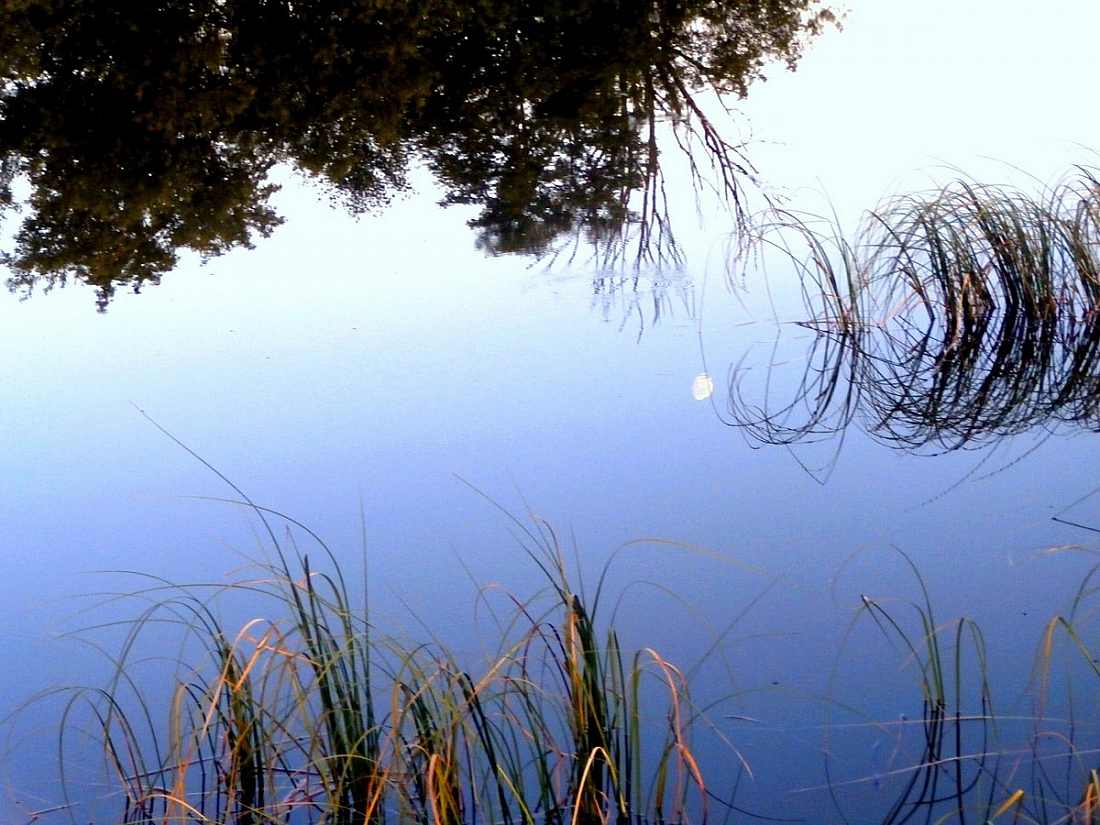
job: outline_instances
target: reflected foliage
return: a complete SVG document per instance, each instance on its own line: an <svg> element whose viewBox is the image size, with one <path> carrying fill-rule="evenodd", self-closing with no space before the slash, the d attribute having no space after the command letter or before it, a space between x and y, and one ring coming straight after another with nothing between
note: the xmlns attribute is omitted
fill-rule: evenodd
<svg viewBox="0 0 1100 825"><path fill-rule="evenodd" d="M681 271L644 273L636 269L627 273L601 273L591 278L590 307L604 323L615 325L620 332L631 331L635 333L635 340L640 341L646 330L666 321L680 317L693 320L696 312L694 287L689 276Z"/></svg>
<svg viewBox="0 0 1100 825"><path fill-rule="evenodd" d="M876 439L908 451L934 453L986 446L997 439L1039 427L1052 430L1063 424L1100 431L1100 182L1094 169L1082 169L1079 174L1036 199L1016 190L960 182L935 192L903 197L872 213L856 243L850 245L837 233L827 235L796 216L782 214L760 234L790 254L804 244L811 249L807 259L792 257L800 267L813 319L802 324L814 333L802 379L782 401L750 402L736 370L729 390L732 421L761 442L788 444L834 437L855 421Z"/></svg>
<svg viewBox="0 0 1100 825"><path fill-rule="evenodd" d="M410 163L427 163L445 187L446 203L478 204L480 245L489 252L545 252L562 233L580 232L612 255L633 232L641 255L676 254L667 223L657 140L665 125L684 149L702 148L704 159L691 159L693 173L715 172L711 180L736 207L747 162L704 112L697 97L704 88L743 96L766 64L779 59L793 66L809 37L835 18L818 0L686 0L455 3L451 0L308 0L304 2L245 0L164 0L125 7L100 0L13 0L0 9L0 205L24 213L5 261L17 288L77 279L95 285L103 307L117 286L154 282L174 265L181 248L212 256L269 234L281 221L269 205L269 168L284 161L331 185L336 198L357 212L379 207L404 188Z"/></svg>

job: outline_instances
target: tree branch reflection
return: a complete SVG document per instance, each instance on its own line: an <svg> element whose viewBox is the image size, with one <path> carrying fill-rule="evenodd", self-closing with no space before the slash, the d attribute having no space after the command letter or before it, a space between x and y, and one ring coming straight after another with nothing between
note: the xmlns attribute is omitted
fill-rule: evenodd
<svg viewBox="0 0 1100 825"><path fill-rule="evenodd" d="M96 287L101 310L118 287L154 283L174 266L182 248L213 256L270 234L281 221L269 205L267 173L274 164L288 164L331 185L335 198L355 212L376 209L406 188L409 163L427 163L445 189L444 203L476 204L480 247L490 253L544 254L569 235L580 234L604 259L675 260L679 253L671 230L658 142L665 131L687 153L696 184L708 180L739 214L742 180L750 169L740 146L706 115L699 96L706 90L743 97L765 64L779 60L793 67L808 40L836 18L819 0L682 0L458 3L451 0L310 0L200 0L123 6L106 0L15 0L0 7L0 209L24 213L3 259L17 291L81 280Z"/></svg>

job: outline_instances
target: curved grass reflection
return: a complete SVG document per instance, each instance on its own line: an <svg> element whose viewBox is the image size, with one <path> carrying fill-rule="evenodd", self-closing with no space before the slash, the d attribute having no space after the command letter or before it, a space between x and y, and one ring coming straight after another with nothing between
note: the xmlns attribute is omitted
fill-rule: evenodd
<svg viewBox="0 0 1100 825"><path fill-rule="evenodd" d="M808 220L791 213L779 213L756 235L755 242L781 251L798 265L810 320L800 324L814 331L801 380L781 402L752 403L743 385L743 369L731 372L729 411L735 424L763 443L790 444L833 437L855 422L878 440L905 450L934 453L985 446L995 439L1040 427L1051 429L1063 424L1092 429L1100 427L1100 188L1096 170L1082 167L1077 175L1034 198L1015 189L958 181L935 191L902 196L871 213L852 244L836 232L829 237Z"/></svg>

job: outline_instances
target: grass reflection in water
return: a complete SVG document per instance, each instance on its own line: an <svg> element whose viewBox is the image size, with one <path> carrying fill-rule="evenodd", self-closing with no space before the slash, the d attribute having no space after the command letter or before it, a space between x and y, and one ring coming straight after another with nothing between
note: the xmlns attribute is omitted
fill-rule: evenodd
<svg viewBox="0 0 1100 825"><path fill-rule="evenodd" d="M934 453L985 446L999 438L1042 426L1051 430L1061 424L1093 430L1100 428L1100 182L1095 169L1081 167L1076 176L1035 197L1014 189L960 181L937 190L899 198L870 213L853 242L828 222L780 211L760 223L750 247L781 252L781 258L796 265L811 318L802 324L815 332L802 379L789 396L756 401L744 390L743 371L733 370L729 395L730 422L761 442L787 444L831 438L856 422L876 439L906 451Z"/></svg>

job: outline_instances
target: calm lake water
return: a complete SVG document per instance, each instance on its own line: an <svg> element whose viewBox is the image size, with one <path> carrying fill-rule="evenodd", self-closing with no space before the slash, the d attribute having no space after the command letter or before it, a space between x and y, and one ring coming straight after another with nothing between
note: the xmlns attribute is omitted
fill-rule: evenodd
<svg viewBox="0 0 1100 825"><path fill-rule="evenodd" d="M92 650L53 635L104 617L72 616L87 605L78 595L133 590L143 583L111 571L142 571L174 581L223 581L259 551L240 510L190 496L230 496L233 492L141 416L142 409L264 505L293 516L324 537L351 573L361 568L361 499L374 607L414 633L414 616L460 649L467 645L477 585L495 583L525 594L543 585L509 531L508 519L467 485L521 517L527 507L558 529L590 580L622 543L653 536L705 548L708 553L641 544L617 555L611 578L628 638L689 665L710 645L709 631L739 618L728 643L738 696L728 707L727 730L756 774L741 784L739 802L757 811L811 816L822 803L821 792L784 793L824 785L825 725L921 718L921 696L902 652L891 650L865 620L833 672L860 595L901 601L920 600L920 589L893 547L906 552L926 579L940 621L969 615L984 629L1000 714L1032 715L1031 669L1045 623L1070 599L1094 557L1080 552L1048 553L1047 548L1092 542L1090 532L1051 521L1052 514L1100 527L1096 436L1027 434L987 450L920 458L899 453L851 429L843 440L802 447L761 446L726 424L727 375L742 368L742 391L781 397L801 375L811 332L771 318L772 308L800 320L792 284L750 282L740 294L727 290L720 244L668 284L594 294L590 274L563 266L549 272L513 259L485 259L473 250L460 212L438 212L427 197L410 199L379 218L354 223L290 185L283 198L289 224L261 248L179 273L141 296L122 296L103 317L93 313L89 294L75 288L4 306L5 476L7 662L2 695L7 708L56 683L93 681L105 671ZM834 746L834 779L872 778L891 769L895 728L865 728ZM715 378L714 398L694 401L693 380L705 371ZM39 778L48 765L22 761L11 766L17 780ZM890 787L875 782L855 788L881 805ZM831 468L824 484L801 466ZM690 611L658 588L682 596Z"/></svg>
<svg viewBox="0 0 1100 825"><path fill-rule="evenodd" d="M479 650L471 622L479 586L493 582L523 594L542 586L501 508L522 518L528 509L554 526L590 582L626 541L659 537L700 549L641 543L615 554L609 583L626 637L688 666L709 648L709 630L737 622L725 642L735 695L714 716L753 771L738 784L737 805L766 816L836 822L826 785L830 778L852 822L883 816L904 781L891 773L920 751L906 723L922 718L922 696L906 659L866 618L848 633L862 595L888 601L909 624L922 591L900 550L920 569L940 623L969 616L983 629L1003 748L1027 748L1036 712L1035 658L1048 620L1063 610L1096 560L1094 532L1051 520L1053 515L1100 529L1100 438L1091 432L1033 431L981 449L931 457L899 453L851 427L842 440L787 447L758 444L731 424L726 398L735 372L747 398L784 398L801 379L812 336L793 272L747 273L734 291L727 286L727 229L717 218L695 233L690 200L682 202L690 262L683 272L595 274L584 263L485 257L474 248L466 211L436 207L430 182L380 216L353 220L326 205L323 193L282 172L285 187L275 203L288 222L269 240L204 265L190 259L159 286L119 298L99 316L90 291L74 287L0 304L0 467L5 644L0 672L0 713L17 708L38 690L65 683L96 683L106 671L98 653L66 632L134 611L80 613L99 596L143 586L127 570L181 582L227 582L258 550L248 518L236 507L207 500L233 491L143 417L142 410L260 503L300 520L325 540L353 576L362 569L364 528L370 595L386 622L418 635L420 621L458 649ZM46 711L21 717L7 769L12 794L0 801L0 819L12 823L54 803L54 720ZM906 149L867 155L892 172L850 178L860 154L837 155L820 182L845 217L914 170ZM810 54L802 71L745 108L763 130L790 119L796 79L830 82ZM795 122L769 136L790 145L760 148L759 166L801 153L807 167L822 149ZM1074 708L1083 731L1095 720L1097 682L1080 682ZM961 163L975 157L981 133L954 156L932 136L918 151ZM715 663L699 673L700 697L731 689ZM790 189L818 184L794 167L769 179ZM1070 124L1030 141L1094 140ZM705 372L716 384L711 399L695 400L692 382ZM1075 156L1064 150L1028 170L1065 169ZM1061 719L1063 693L1051 689L1046 715ZM854 49L873 40L852 19ZM818 209L824 199L812 193L799 202ZM889 127L867 115L874 136Z"/></svg>

